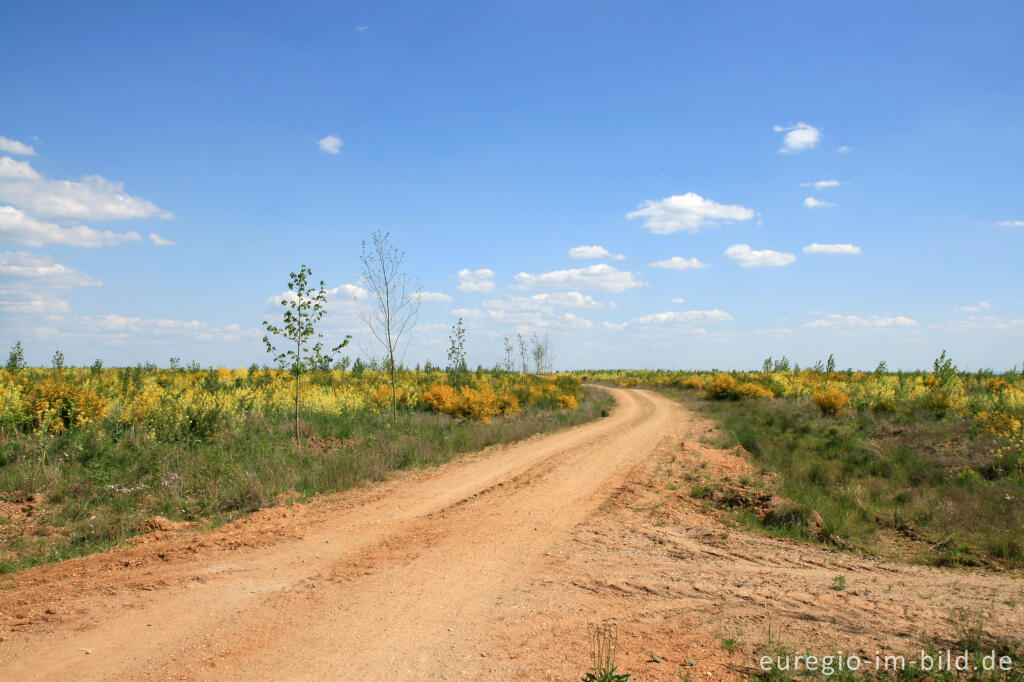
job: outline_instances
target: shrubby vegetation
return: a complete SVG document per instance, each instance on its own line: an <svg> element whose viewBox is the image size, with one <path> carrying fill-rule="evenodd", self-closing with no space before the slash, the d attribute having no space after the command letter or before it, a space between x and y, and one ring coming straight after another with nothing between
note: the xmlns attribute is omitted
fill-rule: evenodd
<svg viewBox="0 0 1024 682"><path fill-rule="evenodd" d="M568 376L543 376L494 371L396 371L393 391L389 371L357 361L355 370L311 370L303 374L298 441L295 437L295 375L288 370L262 368L201 370L174 362L175 370L148 365L129 368L26 368L0 369L0 572L98 549L144 530L147 516L216 523L272 503L282 493L297 492L304 496L345 489L362 481L378 479L390 471L445 461L454 455L594 418L609 404L609 398L581 391L579 379ZM31 510L32 518L23 518L21 507ZM397 395L397 420L392 408Z"/></svg>
<svg viewBox="0 0 1024 682"><path fill-rule="evenodd" d="M961 372L943 352L930 371L890 373L882 362L874 372L835 371L835 359L802 370L786 361L767 360L759 372L598 371L577 373L581 378L611 382L623 386L650 386L667 392L714 417L724 428L726 445L743 445L758 468L775 473L770 492L790 501L775 513L761 516L741 511L734 514L741 523L773 533L933 564L1024 566L1024 375L1015 370L996 375L991 371Z"/></svg>

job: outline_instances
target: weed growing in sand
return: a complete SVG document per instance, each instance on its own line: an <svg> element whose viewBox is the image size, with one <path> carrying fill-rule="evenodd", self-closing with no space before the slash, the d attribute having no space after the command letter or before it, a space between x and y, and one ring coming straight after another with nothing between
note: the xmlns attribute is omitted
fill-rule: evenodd
<svg viewBox="0 0 1024 682"><path fill-rule="evenodd" d="M607 621L600 624L593 624L589 626L592 662L592 669L582 677L582 682L629 682L630 678L629 674L617 672L615 663L617 632L614 622Z"/></svg>

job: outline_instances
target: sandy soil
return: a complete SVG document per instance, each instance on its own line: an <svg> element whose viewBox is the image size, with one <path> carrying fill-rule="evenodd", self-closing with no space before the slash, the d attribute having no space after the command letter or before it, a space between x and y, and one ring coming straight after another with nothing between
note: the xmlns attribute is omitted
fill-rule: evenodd
<svg viewBox="0 0 1024 682"><path fill-rule="evenodd" d="M984 613L990 633L1017 636L1024 631L1024 580L1018 575L897 565L729 529L718 514L690 498L681 482L698 471L716 480L736 483L751 474L743 455L704 444L713 427L675 402L647 391L610 389L619 404L608 418L508 447L492 448L439 469L401 475L386 483L306 504L271 508L206 534L167 525L118 550L0 577L0 677L7 679L130 679L577 680L589 666L587 624L614 618L619 630L618 665L636 680L739 679L752 670L771 633L801 650L907 653L931 638L952 636L949 614L957 607ZM837 575L845 579L845 589L835 590Z"/></svg>

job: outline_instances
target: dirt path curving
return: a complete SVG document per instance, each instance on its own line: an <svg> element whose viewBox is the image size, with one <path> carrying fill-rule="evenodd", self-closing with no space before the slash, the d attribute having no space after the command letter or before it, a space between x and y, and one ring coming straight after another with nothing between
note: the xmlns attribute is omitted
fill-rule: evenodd
<svg viewBox="0 0 1024 682"><path fill-rule="evenodd" d="M894 646L942 626L942 606L931 598L1003 605L990 616L993 627L1021 629L1022 582L1014 577L896 566L724 529L715 519L667 482L673 471L698 468L725 476L745 470L744 459L699 443L710 426L674 402L647 391L610 389L619 404L608 418L508 447L497 447L438 469L402 475L386 483L313 504L265 510L206 535L154 534L127 548L30 570L0 582L0 677L7 679L318 679L387 680L470 679L578 679L587 666L586 623L614 617L619 623L621 666L639 679L674 679L682 671L696 679L726 679L751 662L740 644L733 652L722 647L723 631L748 640L769 615L803 641L853 647ZM841 594L828 587L841 572L851 588Z"/></svg>

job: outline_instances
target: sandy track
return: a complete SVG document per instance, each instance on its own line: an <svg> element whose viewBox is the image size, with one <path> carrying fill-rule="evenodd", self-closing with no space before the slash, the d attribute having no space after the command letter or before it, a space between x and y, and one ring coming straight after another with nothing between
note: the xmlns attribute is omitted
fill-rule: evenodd
<svg viewBox="0 0 1024 682"><path fill-rule="evenodd" d="M331 679L376 680L475 679L578 679L587 666L586 623L614 617L620 625L620 665L637 679L728 679L752 664L758 632L769 619L803 647L836 647L869 655L875 649L905 649L942 632L950 607L985 609L992 628L1009 633L1022 631L1022 581L1012 576L900 566L723 528L720 522L676 485L695 470L722 480L750 473L744 458L702 443L712 426L676 403L648 391L610 389L619 404L608 418L508 447L493 448L441 468L397 476L394 480L314 504L268 509L206 535L154 535L131 547L22 572L0 594L0 677L7 679ZM743 642L735 652L722 650L723 632ZM840 593L831 588L836 575L844 575L851 587Z"/></svg>
<svg viewBox="0 0 1024 682"><path fill-rule="evenodd" d="M678 413L669 402L642 393L615 390L619 406L607 419L523 443L397 486L361 505L343 504L315 519L302 538L204 558L200 547L192 560L178 561L162 570L146 563L142 590L120 591L140 578L132 565L101 571L100 586L88 584L81 600L61 603L60 612L75 614L59 625L17 634L0 645L5 676L22 679L85 678L198 677L262 679L344 677L355 679L423 679L450 668L469 651L476 653L490 622L489 610L509 587L529 576L552 543L564 536L622 484L630 469L665 443ZM53 567L33 587L37 597L62 587ZM94 571L85 560L68 585ZM32 594L14 609L32 610Z"/></svg>

